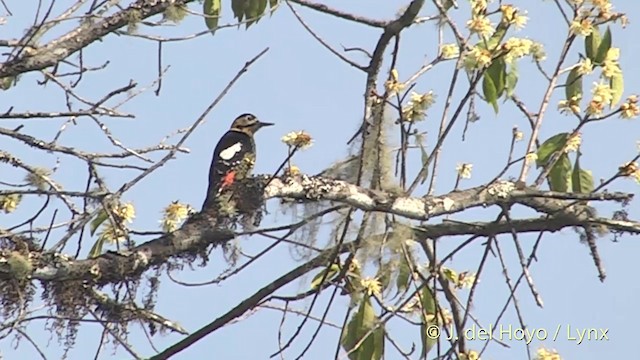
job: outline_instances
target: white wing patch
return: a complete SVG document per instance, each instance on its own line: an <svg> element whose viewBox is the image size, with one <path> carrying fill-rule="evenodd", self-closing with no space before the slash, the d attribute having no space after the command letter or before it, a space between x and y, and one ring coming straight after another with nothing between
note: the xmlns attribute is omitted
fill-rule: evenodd
<svg viewBox="0 0 640 360"><path fill-rule="evenodd" d="M221 151L219 156L224 160L229 160L233 158L237 153L241 151L242 147L242 145L239 141L231 146Z"/></svg>

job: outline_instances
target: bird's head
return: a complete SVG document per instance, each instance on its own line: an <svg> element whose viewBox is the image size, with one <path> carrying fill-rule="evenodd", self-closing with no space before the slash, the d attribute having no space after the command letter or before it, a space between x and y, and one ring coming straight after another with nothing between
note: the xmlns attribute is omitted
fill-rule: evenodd
<svg viewBox="0 0 640 360"><path fill-rule="evenodd" d="M257 132L260 128L275 125L272 123L268 123L259 121L255 115L249 114L242 114L235 119L231 125L230 130L242 132L247 134L251 136Z"/></svg>

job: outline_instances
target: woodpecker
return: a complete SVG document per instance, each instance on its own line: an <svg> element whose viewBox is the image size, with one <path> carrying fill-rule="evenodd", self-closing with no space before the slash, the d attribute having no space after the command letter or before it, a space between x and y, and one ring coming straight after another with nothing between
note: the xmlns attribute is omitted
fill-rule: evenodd
<svg viewBox="0 0 640 360"><path fill-rule="evenodd" d="M234 180L244 178L250 174L256 159L256 152L254 138L254 134L263 127L272 126L273 123L262 122L258 120L256 116L247 113L239 116L233 121L230 128L221 138L215 148L209 172L209 183L206 198L202 208L204 208L211 204L220 193L223 190L233 184Z"/></svg>

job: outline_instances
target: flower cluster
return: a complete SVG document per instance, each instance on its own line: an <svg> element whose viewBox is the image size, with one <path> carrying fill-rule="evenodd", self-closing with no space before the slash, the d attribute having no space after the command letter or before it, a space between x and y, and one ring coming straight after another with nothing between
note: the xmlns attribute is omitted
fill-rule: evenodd
<svg viewBox="0 0 640 360"><path fill-rule="evenodd" d="M508 39L502 44L501 49L506 52L503 58L507 63L511 63L515 60L527 56L532 56L536 62L543 61L546 57L546 53L542 44L529 39L512 37ZM481 45L476 45L464 54L463 66L468 70L476 70L481 69L489 65L492 60L492 53Z"/></svg>
<svg viewBox="0 0 640 360"><path fill-rule="evenodd" d="M638 96L632 95L625 100L625 102L620 105L620 112L621 110L620 116L625 119L629 119L634 118L640 115L640 108L637 103L638 103Z"/></svg>
<svg viewBox="0 0 640 360"><path fill-rule="evenodd" d="M471 288L476 278L476 274L466 271L459 273L452 269L446 267L442 269L443 273L447 279L453 283L455 287L459 289L466 288Z"/></svg>
<svg viewBox="0 0 640 360"><path fill-rule="evenodd" d="M555 349L551 349L540 348L537 352L535 359L536 360L561 360L561 358L557 351Z"/></svg>
<svg viewBox="0 0 640 360"><path fill-rule="evenodd" d="M591 35L594 29L592 21L587 18L582 19L574 20L570 23L570 30L573 34L583 36L585 37Z"/></svg>
<svg viewBox="0 0 640 360"><path fill-rule="evenodd" d="M131 223L135 217L135 209L132 203L126 203L122 204L118 204L118 205L114 207L113 212L123 223Z"/></svg>
<svg viewBox="0 0 640 360"><path fill-rule="evenodd" d="M313 140L310 134L304 131L295 131L287 134L280 139L283 142L288 146L302 149L305 149L312 146Z"/></svg>
<svg viewBox="0 0 640 360"><path fill-rule="evenodd" d="M581 144L581 135L580 133L576 133L576 134L567 139L567 141L564 150L566 152L573 152L578 150Z"/></svg>
<svg viewBox="0 0 640 360"><path fill-rule="evenodd" d="M610 18L614 15L613 11L613 6L610 2L610 0L590 0L591 4L597 9L599 13L598 16L599 19L606 20Z"/></svg>
<svg viewBox="0 0 640 360"><path fill-rule="evenodd" d="M577 64L578 74L583 75L587 75L592 73L593 71L593 66L592 61L588 58L586 58L582 60Z"/></svg>
<svg viewBox="0 0 640 360"><path fill-rule="evenodd" d="M520 141L523 139L524 135L524 133L523 132L519 130L517 126L514 126L512 133L515 141Z"/></svg>
<svg viewBox="0 0 640 360"><path fill-rule="evenodd" d="M126 228L125 230L126 223L132 223L135 216L135 207L130 203L120 203L112 207L111 211L115 219L113 219L119 223L115 224L112 221L108 220L103 224L99 237L104 240L114 243L124 241L126 238Z"/></svg>
<svg viewBox="0 0 640 360"><path fill-rule="evenodd" d="M449 59L458 58L460 53L460 49L458 45L453 43L449 44L445 44L441 46L440 50L440 54L443 59Z"/></svg>
<svg viewBox="0 0 640 360"><path fill-rule="evenodd" d="M22 198L22 194L11 194L7 195L0 195L0 210L1 210L6 214L13 212L16 209L20 202Z"/></svg>
<svg viewBox="0 0 640 360"><path fill-rule="evenodd" d="M163 209L163 217L161 221L163 231L168 233L173 231L177 229L184 219L186 219L193 210L188 204L183 204L175 201Z"/></svg>
<svg viewBox="0 0 640 360"><path fill-rule="evenodd" d="M627 26L628 20L624 14L613 11L613 5L610 0L569 0L575 7L579 19L585 19L591 16L599 22L604 22L612 20L616 21L620 20L623 26ZM574 20L574 23L580 23L585 20ZM582 25L573 25L572 26L578 27Z"/></svg>
<svg viewBox="0 0 640 360"><path fill-rule="evenodd" d="M459 353L459 359L462 360L481 360L481 359L478 352L474 350L467 350L467 351L463 353Z"/></svg>
<svg viewBox="0 0 640 360"><path fill-rule="evenodd" d="M504 50L508 51L504 58L506 62L511 63L514 59L518 59L526 56L531 55L534 48L534 43L531 39L517 38L509 38L503 45Z"/></svg>
<svg viewBox="0 0 640 360"><path fill-rule="evenodd" d="M291 165L285 169L285 175L288 176L297 176L301 174L301 171L299 167L295 165Z"/></svg>
<svg viewBox="0 0 640 360"><path fill-rule="evenodd" d="M435 100L435 96L431 90L427 93L423 94L419 94L415 92L412 92L410 99L406 106L402 110L403 120L409 122L419 121L424 119L426 111L433 104Z"/></svg>
<svg viewBox="0 0 640 360"><path fill-rule="evenodd" d="M487 10L487 6L488 4L487 0L470 0L471 9L473 14L479 14L483 13Z"/></svg>
<svg viewBox="0 0 640 360"><path fill-rule="evenodd" d="M609 85L604 83L601 81L593 85L592 92L593 96L587 107L587 114L592 115L601 115L606 105L610 104L613 98L613 91Z"/></svg>
<svg viewBox="0 0 640 360"><path fill-rule="evenodd" d="M482 14L473 15L471 19L467 21L467 27L472 33L476 33L482 38L487 38L491 36L495 31L494 25L492 24L490 20L486 15Z"/></svg>
<svg viewBox="0 0 640 360"><path fill-rule="evenodd" d="M368 278L363 278L360 280L360 284L365 291L368 296L374 295L379 296L381 293L382 288L381 285L380 281L376 278L366 277Z"/></svg>
<svg viewBox="0 0 640 360"><path fill-rule="evenodd" d="M463 66L468 70L474 70L483 69L491 63L492 59L492 55L490 51L482 47L478 46L474 46L470 51L466 52L465 57L463 61Z"/></svg>
<svg viewBox="0 0 640 360"><path fill-rule="evenodd" d="M501 5L500 9L502 16L503 21L509 24L515 25L517 29L521 29L525 27L526 23L528 22L528 18L525 14L527 13L525 12L520 13L519 9L511 5Z"/></svg>
<svg viewBox="0 0 640 360"><path fill-rule="evenodd" d="M531 164L535 162L538 158L537 153L535 152L529 152L529 153L525 155L525 161L527 164Z"/></svg>
<svg viewBox="0 0 640 360"><path fill-rule="evenodd" d="M581 95L576 95L567 100L561 100L558 104L558 109L559 109L561 113L568 114L568 113L579 114L581 110L580 107Z"/></svg>
<svg viewBox="0 0 640 360"><path fill-rule="evenodd" d="M627 177L633 177L639 184L640 182L640 167L637 162L629 162L619 167L618 172L619 170L619 175Z"/></svg>
<svg viewBox="0 0 640 360"><path fill-rule="evenodd" d="M400 92L404 89L405 85L399 81L399 74L397 70L396 69L392 69L390 73L390 79L385 82L385 87L388 93L388 95L392 95Z"/></svg>
<svg viewBox="0 0 640 360"><path fill-rule="evenodd" d="M620 49L613 47L608 50L602 65L602 75L607 78L610 78L614 76L621 76L622 72L619 65Z"/></svg>
<svg viewBox="0 0 640 360"><path fill-rule="evenodd" d="M473 165L469 163L461 163L463 164L459 164L456 166L456 170L460 178L466 179L470 179L472 170Z"/></svg>

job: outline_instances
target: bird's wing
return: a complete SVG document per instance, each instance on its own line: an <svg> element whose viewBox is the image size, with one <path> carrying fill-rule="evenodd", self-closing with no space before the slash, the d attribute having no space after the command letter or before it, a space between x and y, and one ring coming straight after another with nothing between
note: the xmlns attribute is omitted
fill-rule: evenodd
<svg viewBox="0 0 640 360"><path fill-rule="evenodd" d="M214 151L209 176L209 188L218 186L222 177L226 175L233 167L238 165L247 153L254 153L254 147L253 143L248 135L241 132L233 131L229 131L222 136Z"/></svg>

